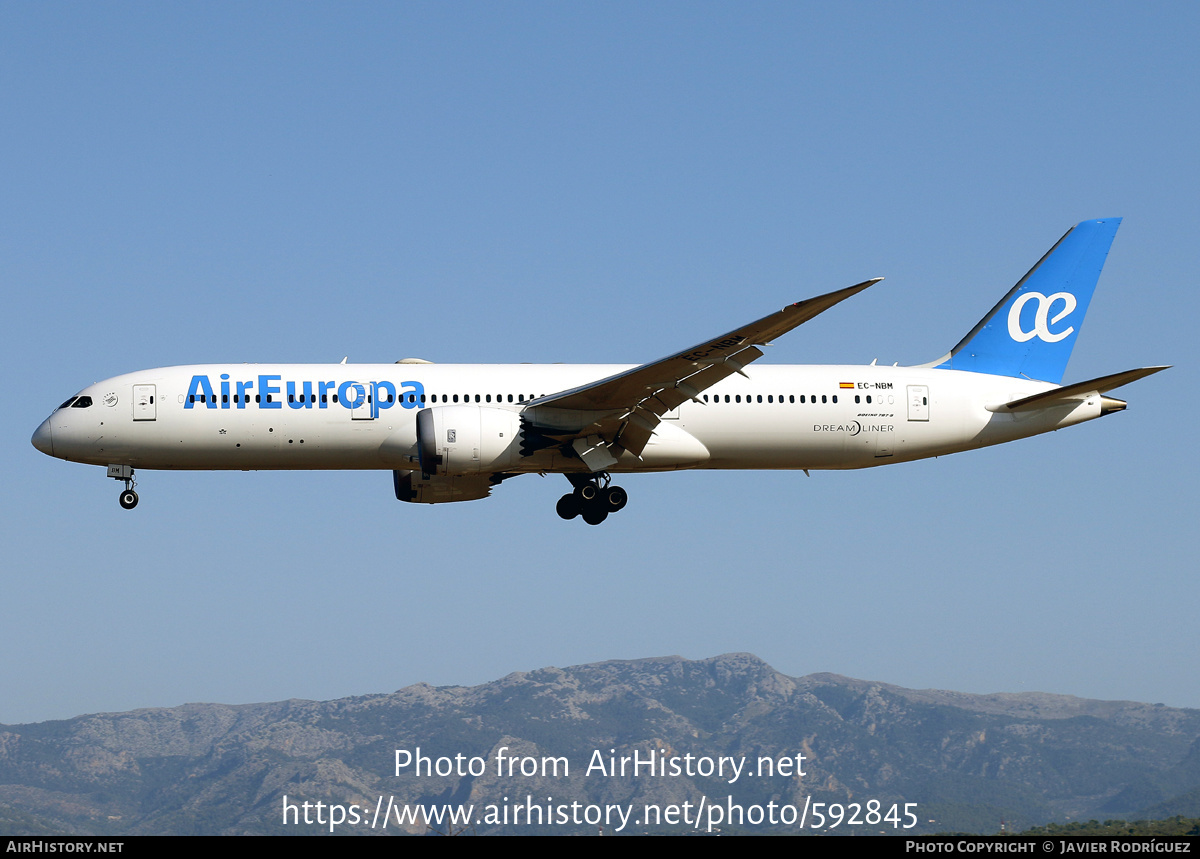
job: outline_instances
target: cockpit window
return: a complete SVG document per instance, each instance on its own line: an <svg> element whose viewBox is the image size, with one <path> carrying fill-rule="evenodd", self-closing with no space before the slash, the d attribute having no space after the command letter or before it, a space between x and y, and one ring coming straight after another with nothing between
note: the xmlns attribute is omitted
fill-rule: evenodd
<svg viewBox="0 0 1200 859"><path fill-rule="evenodd" d="M58 408L63 409L70 407L75 400L77 398L73 396L61 404Z"/></svg>
<svg viewBox="0 0 1200 859"><path fill-rule="evenodd" d="M92 398L88 396L80 396L72 403L71 408L86 408L92 406Z"/></svg>

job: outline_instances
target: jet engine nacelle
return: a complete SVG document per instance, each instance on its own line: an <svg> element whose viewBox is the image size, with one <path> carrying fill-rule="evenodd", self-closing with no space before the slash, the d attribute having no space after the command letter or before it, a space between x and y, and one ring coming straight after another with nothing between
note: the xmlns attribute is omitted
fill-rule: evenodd
<svg viewBox="0 0 1200 859"><path fill-rule="evenodd" d="M467 405L451 405L423 409L416 415L418 455L422 473L430 475L468 475L501 471L513 467L520 458L520 415L513 411Z"/></svg>

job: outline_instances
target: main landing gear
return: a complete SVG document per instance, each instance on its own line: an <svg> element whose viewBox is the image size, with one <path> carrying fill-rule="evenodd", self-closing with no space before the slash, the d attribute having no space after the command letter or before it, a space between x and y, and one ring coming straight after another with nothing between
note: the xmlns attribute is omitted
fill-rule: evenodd
<svg viewBox="0 0 1200 859"><path fill-rule="evenodd" d="M137 506L139 498L135 490L134 470L131 466L117 465L109 465L107 476L125 482L125 489L119 494L119 502L122 508L129 510Z"/></svg>
<svg viewBox="0 0 1200 859"><path fill-rule="evenodd" d="M610 513L614 513L624 508L628 500L627 494L622 487L610 485L610 477L606 472L590 475L566 475L574 487L572 492L562 496L556 506L556 511L561 518L568 520L581 516L585 522L591 525L597 525L604 521Z"/></svg>

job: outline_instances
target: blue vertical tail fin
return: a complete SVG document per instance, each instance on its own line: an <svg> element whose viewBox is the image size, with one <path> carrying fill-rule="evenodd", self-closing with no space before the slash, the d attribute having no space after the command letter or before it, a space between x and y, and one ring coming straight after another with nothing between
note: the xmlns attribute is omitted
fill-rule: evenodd
<svg viewBox="0 0 1200 859"><path fill-rule="evenodd" d="M1121 219L1107 218L1081 222L1066 233L1040 260L936 367L997 375L1020 376L1060 384L1097 282Z"/></svg>

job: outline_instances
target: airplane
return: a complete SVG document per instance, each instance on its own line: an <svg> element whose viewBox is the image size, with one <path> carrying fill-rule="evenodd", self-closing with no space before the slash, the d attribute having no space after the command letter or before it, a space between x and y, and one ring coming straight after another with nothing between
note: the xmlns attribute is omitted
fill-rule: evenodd
<svg viewBox="0 0 1200 859"><path fill-rule="evenodd" d="M138 505L134 470L380 469L392 471L395 495L400 501L431 504L482 499L504 480L527 473L562 473L573 487L557 501L557 515L597 525L626 506L628 496L611 475L684 469L855 469L928 458L1038 435L1123 410L1127 403L1106 393L1166 368L1152 365L1063 386L1066 365L1121 218L1084 221L1069 230L948 354L924 365L907 366L750 365L764 355L761 347L883 279L875 278L801 302L651 363L636 365L452 365L411 358L388 364L227 364L166 367L122 375L88 386L62 403L33 433L33 447L53 457L107 467L108 476L125 483L118 501L127 510Z"/></svg>

